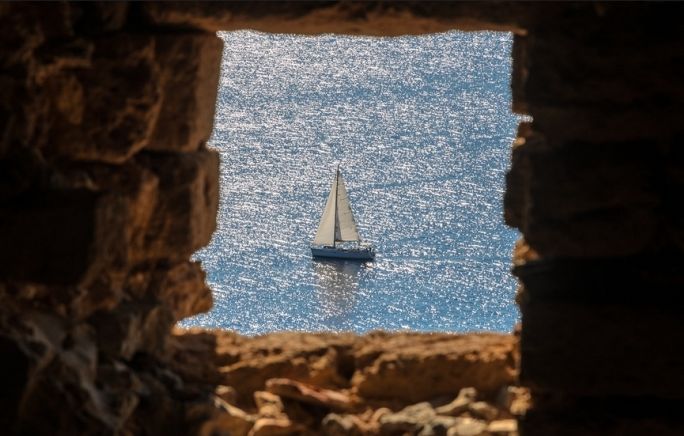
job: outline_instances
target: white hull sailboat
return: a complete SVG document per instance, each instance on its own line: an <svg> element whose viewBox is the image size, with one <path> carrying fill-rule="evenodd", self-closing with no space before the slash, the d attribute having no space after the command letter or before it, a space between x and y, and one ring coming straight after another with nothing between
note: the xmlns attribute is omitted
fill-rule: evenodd
<svg viewBox="0 0 684 436"><path fill-rule="evenodd" d="M312 256L317 257L363 260L372 260L375 256L375 250L372 244L362 241L358 232L343 178L338 167L319 225L316 235L311 246Z"/></svg>

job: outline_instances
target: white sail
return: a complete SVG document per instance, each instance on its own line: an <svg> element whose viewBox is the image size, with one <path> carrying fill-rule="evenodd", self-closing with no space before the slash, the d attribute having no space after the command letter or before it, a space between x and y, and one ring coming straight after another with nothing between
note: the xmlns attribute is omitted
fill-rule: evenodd
<svg viewBox="0 0 684 436"><path fill-rule="evenodd" d="M337 204L336 200L337 184L337 177L335 177L322 215L316 235L313 241L314 244L321 245L327 245L329 246L334 245L335 238L336 218L336 208Z"/></svg>
<svg viewBox="0 0 684 436"><path fill-rule="evenodd" d="M359 241L360 239L359 235L353 215L348 195L346 189L344 181L338 169L337 180L337 200L336 215L335 238L336 241Z"/></svg>
<svg viewBox="0 0 684 436"><path fill-rule="evenodd" d="M335 176L316 235L313 241L314 244L332 246L335 242L352 241L359 241L360 239L343 179L338 169Z"/></svg>

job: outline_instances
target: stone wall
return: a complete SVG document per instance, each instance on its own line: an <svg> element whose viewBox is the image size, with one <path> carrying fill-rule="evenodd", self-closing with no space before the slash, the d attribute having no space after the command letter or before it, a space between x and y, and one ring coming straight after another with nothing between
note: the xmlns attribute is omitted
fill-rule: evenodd
<svg viewBox="0 0 684 436"><path fill-rule="evenodd" d="M520 379L532 388L535 405L520 422L522 434L684 434L678 413L684 403L684 359L678 349L684 338L679 294L684 283L684 222L681 205L684 176L683 129L684 28L681 5L617 4L446 3L442 2L352 3L98 3L0 4L0 349L3 361L0 425L13 432L34 434L115 433L184 434L201 427L193 405L213 405L210 386L200 387L174 369L182 356L168 353L172 327L177 320L210 309L212 298L200 266L189 257L209 240L215 226L218 190L218 155L204 145L211 131L221 52L215 31L246 28L311 34L327 32L380 35L415 34L453 29L514 31L513 110L533 116L533 121L521 125L513 149L505 199L505 221L524 235L514 252L515 272L522 282L518 298L522 311Z"/></svg>
<svg viewBox="0 0 684 436"><path fill-rule="evenodd" d="M521 126L513 149L505 202L505 222L521 230L523 237L516 248L514 273L521 279L519 299L522 315L521 356L521 381L534 389L535 406L521 422L521 435L683 434L684 428L677 411L684 405L684 359L676 346L684 341L680 294L684 283L684 258L682 204L684 164L681 140L684 96L681 77L684 54L683 24L675 17L683 12L682 5L610 4L563 5L514 41L514 109L532 115L534 122Z"/></svg>
<svg viewBox="0 0 684 436"><path fill-rule="evenodd" d="M125 3L74 4L66 3L30 4L0 4L1 83L0 192L0 353L11 372L2 374L10 386L2 391L2 426L23 434L115 433L125 430L141 434L146 427L158 430L175 423L136 419L152 399L166 398L171 402L157 413L167 419L180 400L173 374L167 374L161 357L172 326L180 319L208 310L213 302L200 265L190 260L191 254L209 241L214 230L218 199L218 154L204 146L211 132L223 42L214 34L188 30L171 32L140 25L141 11Z"/></svg>

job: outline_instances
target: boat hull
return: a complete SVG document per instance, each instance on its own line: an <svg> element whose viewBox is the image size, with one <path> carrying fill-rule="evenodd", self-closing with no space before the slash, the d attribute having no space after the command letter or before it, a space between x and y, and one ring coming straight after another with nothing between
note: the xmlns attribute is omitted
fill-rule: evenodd
<svg viewBox="0 0 684 436"><path fill-rule="evenodd" d="M329 247L311 247L312 256L314 257L343 259L356 260L370 260L374 259L375 255L374 251L363 249L344 249Z"/></svg>

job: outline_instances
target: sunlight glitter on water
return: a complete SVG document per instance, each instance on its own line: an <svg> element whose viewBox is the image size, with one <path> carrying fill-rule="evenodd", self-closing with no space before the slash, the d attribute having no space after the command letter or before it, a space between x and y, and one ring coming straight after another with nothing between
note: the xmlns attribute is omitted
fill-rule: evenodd
<svg viewBox="0 0 684 436"><path fill-rule="evenodd" d="M214 131L210 145L221 152L221 198L217 230L210 245L195 255L203 263L216 300L213 311L187 320L182 324L233 329L248 334L282 330L346 330L360 332L376 329L406 329L426 331L511 330L520 317L513 301L515 281L510 274L510 255L517 233L503 225L502 198L504 176L509 160L511 144L519 118L510 112L511 35L491 32L438 34L418 37L376 38L325 35L314 37L235 32L221 34L225 44ZM361 234L377 244L377 261L364 264L312 261L309 250L337 163L340 162Z"/></svg>

